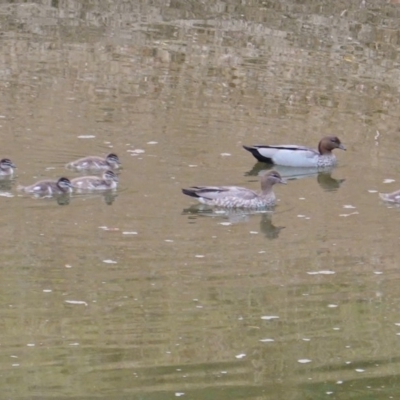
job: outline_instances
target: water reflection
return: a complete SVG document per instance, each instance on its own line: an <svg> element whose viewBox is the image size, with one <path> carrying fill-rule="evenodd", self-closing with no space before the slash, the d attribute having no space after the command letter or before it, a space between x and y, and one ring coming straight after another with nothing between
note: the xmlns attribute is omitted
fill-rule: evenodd
<svg viewBox="0 0 400 400"><path fill-rule="evenodd" d="M194 220L200 217L209 217L221 220L220 224L224 225L228 225L242 223L247 223L256 215L260 215L260 230L267 239L274 239L278 238L280 231L285 228L282 226L275 226L272 221L273 211L267 210L256 210L234 209L221 209L208 207L204 205L200 204L198 205L193 205L190 207L183 210L181 215L188 215L190 220Z"/></svg>
<svg viewBox="0 0 400 400"><path fill-rule="evenodd" d="M264 163L257 162L252 169L245 173L246 176L258 176L263 174L267 170L273 169L279 172L282 177L287 180L295 180L307 178L312 177L316 177L319 185L326 191L334 191L340 188L345 179L341 178L342 179L333 178L332 174L335 168L330 167L330 168L317 169L315 168L297 168L273 165L269 165Z"/></svg>

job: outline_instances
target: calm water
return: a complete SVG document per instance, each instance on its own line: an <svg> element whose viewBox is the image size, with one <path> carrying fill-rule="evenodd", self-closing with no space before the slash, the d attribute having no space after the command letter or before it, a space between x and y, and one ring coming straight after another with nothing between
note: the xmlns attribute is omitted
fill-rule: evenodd
<svg viewBox="0 0 400 400"><path fill-rule="evenodd" d="M0 115L1 157L10 157L18 166L16 179L0 185L2 255L0 271L1 303L0 380L3 399L176 399L396 399L400 390L400 355L399 226L400 209L381 203L376 192L400 189L398 156L400 106L399 5L381 1L186 1L38 1L29 2L2 1L0 5L1 36L0 65ZM258 189L258 175L264 168L242 149L242 144L294 143L316 146L321 136L338 135L349 151L337 151L339 166L330 173L300 177L276 188L279 202L273 213L223 212L202 208L179 191L181 187L204 184L233 184ZM19 196L16 184L29 184L46 177L77 176L63 168L67 161L90 154L118 153L123 163L117 195L73 196L68 204Z"/></svg>

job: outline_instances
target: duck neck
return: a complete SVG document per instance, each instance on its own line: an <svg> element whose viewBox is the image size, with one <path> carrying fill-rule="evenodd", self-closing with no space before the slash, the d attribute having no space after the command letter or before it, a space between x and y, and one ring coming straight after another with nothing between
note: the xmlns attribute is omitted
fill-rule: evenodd
<svg viewBox="0 0 400 400"><path fill-rule="evenodd" d="M318 147L318 151L320 154L321 155L330 155L332 153L331 149L326 148L323 143L323 141L322 139L319 143Z"/></svg>
<svg viewBox="0 0 400 400"><path fill-rule="evenodd" d="M269 178L265 178L261 180L261 193L262 195L266 195L270 193L271 193L273 184L267 179Z"/></svg>

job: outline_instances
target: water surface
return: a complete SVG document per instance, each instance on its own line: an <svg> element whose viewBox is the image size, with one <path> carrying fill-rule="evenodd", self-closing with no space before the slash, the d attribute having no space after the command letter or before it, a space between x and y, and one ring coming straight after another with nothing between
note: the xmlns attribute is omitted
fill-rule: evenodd
<svg viewBox="0 0 400 400"><path fill-rule="evenodd" d="M16 178L0 185L2 254L1 283L3 306L0 363L4 399L52 398L63 399L105 398L122 399L212 398L225 399L335 399L395 398L399 390L400 328L398 284L398 208L380 202L377 192L398 190L399 103L398 5L380 2L282 1L125 2L1 2L2 46L0 53L0 116L1 156L11 158L18 166ZM329 172L291 175L288 185L275 188L280 201L273 212L225 212L201 208L179 190L190 185L237 185L259 189L258 174L267 168L242 149L242 144L294 143L315 146L323 135L337 135L347 147L347 152L336 151L340 166ZM90 154L103 155L115 151L124 163L117 194L76 196L61 205L54 199L36 200L15 191L18 184L28 185L39 179L77 175L63 168L67 161Z"/></svg>

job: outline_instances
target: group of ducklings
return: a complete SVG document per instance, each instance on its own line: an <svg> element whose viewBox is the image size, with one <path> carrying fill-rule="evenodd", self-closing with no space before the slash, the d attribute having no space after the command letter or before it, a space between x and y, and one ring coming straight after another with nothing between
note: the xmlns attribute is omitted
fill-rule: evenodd
<svg viewBox="0 0 400 400"><path fill-rule="evenodd" d="M19 185L17 189L25 193L40 197L51 196L57 196L69 194L74 191L78 192L89 191L104 191L116 189L118 184L118 176L112 171L121 168L121 162L116 154L112 153L105 157L93 156L84 157L66 164L66 168L77 171L82 171L103 172L101 176L91 175L78 177L71 179L64 177L54 180L49 179L39 181L31 185L25 186ZM16 165L9 159L5 158L0 161L0 177L5 178L13 176Z"/></svg>

